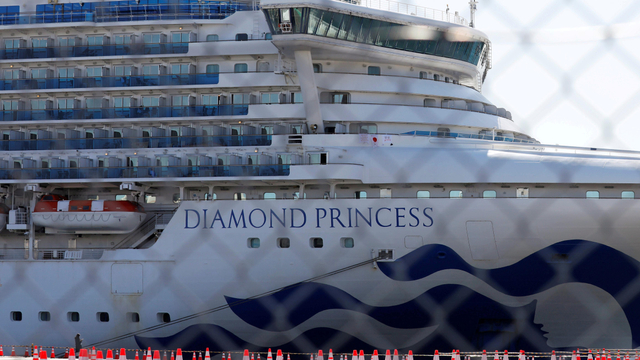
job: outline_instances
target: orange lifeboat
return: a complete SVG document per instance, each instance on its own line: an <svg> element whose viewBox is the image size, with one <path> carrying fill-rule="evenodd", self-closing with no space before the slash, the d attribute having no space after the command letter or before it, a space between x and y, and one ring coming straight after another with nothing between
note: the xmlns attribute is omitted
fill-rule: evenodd
<svg viewBox="0 0 640 360"><path fill-rule="evenodd" d="M4 204L0 203L0 232L2 232L5 228L7 221L7 217L9 212L9 208Z"/></svg>
<svg viewBox="0 0 640 360"><path fill-rule="evenodd" d="M66 200L56 195L45 195L36 205L31 215L33 223L37 226L45 227L45 233L105 234L124 234L132 232L143 222L146 217L145 209L137 203L131 201L87 200Z"/></svg>

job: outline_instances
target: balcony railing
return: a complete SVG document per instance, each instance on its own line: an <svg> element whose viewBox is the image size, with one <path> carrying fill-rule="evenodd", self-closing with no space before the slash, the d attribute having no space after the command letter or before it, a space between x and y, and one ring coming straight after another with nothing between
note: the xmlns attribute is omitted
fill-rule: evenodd
<svg viewBox="0 0 640 360"><path fill-rule="evenodd" d="M182 43L147 43L120 45L94 45L41 47L27 48L0 49L0 59L17 59L40 58L77 57L110 56L139 55L172 54L184 54L188 52L189 46L188 42Z"/></svg>
<svg viewBox="0 0 640 360"><path fill-rule="evenodd" d="M1 121L31 121L64 120L105 119L128 118L151 118L174 117L193 117L247 115L249 106L248 104L231 105L210 105L176 106L128 107L117 108L73 109L22 110L7 110L1 111Z"/></svg>
<svg viewBox="0 0 640 360"><path fill-rule="evenodd" d="M168 137L147 137L125 138L102 138L80 139L40 139L34 140L30 139L20 140L0 140L0 151L48 150L104 149L122 149L196 147L253 146L269 146L272 142L272 135L242 135L238 136L230 135L223 135L221 136L190 136Z"/></svg>
<svg viewBox="0 0 640 360"><path fill-rule="evenodd" d="M224 177L247 176L288 176L290 172L290 165L272 164L268 165L215 165L193 166L154 166L91 168L46 168L0 169L0 179L9 180L39 180L62 179L112 179L135 178L166 178L199 177Z"/></svg>
<svg viewBox="0 0 640 360"><path fill-rule="evenodd" d="M9 90L13 91L18 90L55 89L75 89L105 87L125 87L148 86L169 86L192 85L205 85L218 84L219 80L219 73L213 74L181 74L159 75L114 76L88 77L43 78L27 79L10 79L0 80L0 90Z"/></svg>

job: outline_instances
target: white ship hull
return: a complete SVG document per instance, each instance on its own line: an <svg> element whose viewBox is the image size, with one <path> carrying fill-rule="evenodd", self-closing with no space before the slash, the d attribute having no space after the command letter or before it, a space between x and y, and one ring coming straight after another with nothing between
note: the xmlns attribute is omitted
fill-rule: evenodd
<svg viewBox="0 0 640 360"><path fill-rule="evenodd" d="M105 345L198 348L204 344L218 350L267 347L309 351L316 345L349 352L352 347L410 349L417 351L447 347L445 339L455 336L464 349L486 347L499 349L518 346L541 349L601 346L609 348L630 348L637 345L640 323L634 315L638 309L637 270L640 254L637 240L639 204L629 200L547 199L398 199L232 202L184 202L152 250L105 251L99 262L1 262L3 296L7 304L30 315L17 324L4 320L2 336L7 343L22 343L37 336L41 344L68 345L77 331L91 344L159 324L158 313L169 313L172 321L205 311L204 315ZM306 281L368 260L381 249L392 249L395 261L370 263L313 281ZM51 310L51 322L43 325L33 313L36 308ZM310 248L309 237L323 237L323 248ZM291 248L277 248L276 238L290 237ZM353 237L354 248L342 248L340 237ZM99 311L111 314L108 323L95 323ZM248 248L247 238L260 237L260 248ZM125 321L130 312L140 313L140 323ZM70 324L67 314L74 311L80 314L79 322ZM486 230L481 237L469 238L471 228ZM335 338L349 339L340 346ZM41 295L31 295L35 285ZM615 223L615 232L606 225Z"/></svg>

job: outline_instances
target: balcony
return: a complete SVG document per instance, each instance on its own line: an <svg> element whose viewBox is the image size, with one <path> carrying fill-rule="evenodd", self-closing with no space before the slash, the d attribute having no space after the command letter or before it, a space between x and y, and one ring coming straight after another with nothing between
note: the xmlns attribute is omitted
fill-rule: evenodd
<svg viewBox="0 0 640 360"><path fill-rule="evenodd" d="M225 177L252 176L289 176L291 165L273 164L271 165L215 165L193 166L149 166L127 167L89 168L49 168L39 169L35 168L13 169L0 169L0 179L7 180L40 180L63 179L113 179L136 178L184 178Z"/></svg>
<svg viewBox="0 0 640 360"><path fill-rule="evenodd" d="M171 148L204 147L245 146L269 146L272 142L272 135L242 135L238 136L228 135L222 135L220 136L193 136L117 138L65 139L11 140L0 140L0 151L50 150L106 149L129 149L152 148Z"/></svg>
<svg viewBox="0 0 640 360"><path fill-rule="evenodd" d="M192 85L207 85L218 84L219 80L219 74L182 74L160 75L117 76L85 77L53 78L0 80L0 90L10 91L23 90L67 89L76 89L106 87L113 87L117 88L124 87L151 86L169 86Z"/></svg>
<svg viewBox="0 0 640 360"><path fill-rule="evenodd" d="M118 45L93 45L71 46L38 47L32 48L24 48L0 49L0 59L16 59L81 57L108 56L144 55L167 54L187 54L189 47L189 42L182 43L149 43Z"/></svg>
<svg viewBox="0 0 640 360"><path fill-rule="evenodd" d="M106 119L137 118L191 117L247 115L249 104L233 105L215 105L181 106L125 107L121 108L71 109L24 110L9 110L1 111L1 121L32 121L65 120Z"/></svg>

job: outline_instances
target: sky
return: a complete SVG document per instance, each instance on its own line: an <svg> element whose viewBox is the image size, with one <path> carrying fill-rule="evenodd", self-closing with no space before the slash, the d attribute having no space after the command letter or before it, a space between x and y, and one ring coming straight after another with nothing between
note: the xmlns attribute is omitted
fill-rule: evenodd
<svg viewBox="0 0 640 360"><path fill-rule="evenodd" d="M482 90L483 94L496 105L511 111L514 120L523 131L543 143L578 146L640 150L640 2L630 0L538 0L534 1L512 0L479 0L475 27L488 35L492 43L493 68L489 73ZM469 16L468 0L402 0L418 5L443 11L448 4L451 12L457 11L468 20Z"/></svg>

